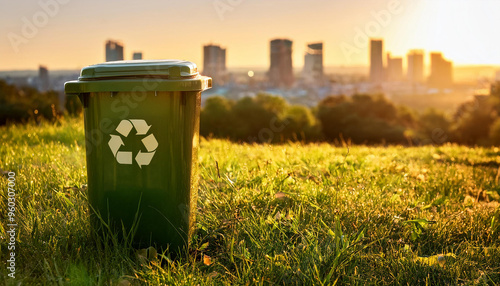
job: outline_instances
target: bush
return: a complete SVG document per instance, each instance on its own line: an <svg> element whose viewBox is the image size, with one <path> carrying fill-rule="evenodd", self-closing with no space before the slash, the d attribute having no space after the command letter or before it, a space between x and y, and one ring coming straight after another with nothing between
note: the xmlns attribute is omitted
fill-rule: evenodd
<svg viewBox="0 0 500 286"><path fill-rule="evenodd" d="M240 99L235 103L224 98L220 97L214 97L207 99L205 106L202 110L201 117L200 134L203 136L212 136L220 138L228 138L234 141L249 142L279 142L286 139L285 129L288 123L285 116L288 106L283 98L262 93L260 93L255 98L247 97ZM289 133L300 133L300 130L294 130Z"/></svg>
<svg viewBox="0 0 500 286"><path fill-rule="evenodd" d="M232 110L233 102L229 101L222 97L216 96L207 99L204 107L201 113L200 130L200 134L203 136L214 136L218 138L225 138L230 137L234 119L233 117Z"/></svg>
<svg viewBox="0 0 500 286"><path fill-rule="evenodd" d="M438 144L442 144L450 140L450 133L451 121L445 113L436 109L430 108L425 111L418 119L418 139L422 141L419 141L425 143Z"/></svg>
<svg viewBox="0 0 500 286"><path fill-rule="evenodd" d="M480 102L476 100L476 102L470 102L462 104L457 111L455 116L456 122L452 128L455 141L461 144L473 145L477 144L484 145L489 141L490 133L490 127L496 118L496 114L490 101L485 100Z"/></svg>
<svg viewBox="0 0 500 286"><path fill-rule="evenodd" d="M52 91L41 93L34 88L28 87L19 88L13 85L9 85L4 81L0 80L0 125L4 125L10 122L25 122L30 119L36 119L45 118L51 120L56 117L59 104L58 95L56 92Z"/></svg>
<svg viewBox="0 0 500 286"><path fill-rule="evenodd" d="M493 123L490 129L490 131L489 136L491 144L498 146L500 145L500 118L497 118Z"/></svg>
<svg viewBox="0 0 500 286"><path fill-rule="evenodd" d="M80 100L77 96L67 96L66 99L65 108L68 114L72 116L77 116L83 112L83 106Z"/></svg>
<svg viewBox="0 0 500 286"><path fill-rule="evenodd" d="M327 140L350 139L357 144L388 142L386 143L406 143L406 139L404 135L405 128L399 123L400 119L396 107L392 103L382 96L355 95L350 98L344 96L336 97L328 97L319 103L318 117L321 123L323 133Z"/></svg>
<svg viewBox="0 0 500 286"><path fill-rule="evenodd" d="M307 107L298 105L295 105L288 108L286 112L284 123L286 125L285 129L283 133L286 140L295 141L315 141L319 139L321 131L316 125L316 120L311 110Z"/></svg>

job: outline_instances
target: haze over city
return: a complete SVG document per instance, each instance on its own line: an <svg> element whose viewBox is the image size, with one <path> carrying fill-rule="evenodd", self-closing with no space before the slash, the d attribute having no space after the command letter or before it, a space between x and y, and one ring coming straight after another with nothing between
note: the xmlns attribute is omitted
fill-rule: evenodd
<svg viewBox="0 0 500 286"><path fill-rule="evenodd" d="M47 65L51 69L70 69L75 70L88 65L104 61L103 43L109 38L121 40L125 45L125 59L131 59L134 51L142 51L145 59L175 58L191 60L200 66L203 60L202 45L213 42L227 47L227 64L228 68L253 66L265 68L269 66L269 40L273 38L288 38L293 40L293 67L303 67L307 42L324 42L324 66L369 66L369 38L383 38L385 50L398 57L404 57L410 49L422 49L427 52L440 51L457 66L464 65L500 65L500 53L496 47L500 46L500 38L494 36L496 27L500 27L500 19L495 15L500 9L500 1L481 1L472 5L472 1L402 1L392 0L320 1L263 1L206 1L196 0L187 2L175 1L80 1L32 0L20 2L15 0L3 3L2 11L7 11L0 20L4 37L0 44L0 70L37 69L39 64ZM44 11L43 7L49 7L46 19L39 11ZM32 25L36 28L29 31L28 25Z"/></svg>

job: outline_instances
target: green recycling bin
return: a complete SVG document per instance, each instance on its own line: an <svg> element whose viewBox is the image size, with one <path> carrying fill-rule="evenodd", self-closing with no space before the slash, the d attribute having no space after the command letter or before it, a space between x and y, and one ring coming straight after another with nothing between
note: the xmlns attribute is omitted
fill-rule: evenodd
<svg viewBox="0 0 500 286"><path fill-rule="evenodd" d="M91 225L100 233L113 230L122 238L126 237L132 240L135 247L153 246L178 250L188 245L194 225L197 196L197 155L199 139L199 117L202 91L212 87L212 79L198 74L196 64L187 61L169 60L145 61L147 60L107 62L83 68L78 80L65 83L65 94L78 95L84 107L85 138Z"/></svg>

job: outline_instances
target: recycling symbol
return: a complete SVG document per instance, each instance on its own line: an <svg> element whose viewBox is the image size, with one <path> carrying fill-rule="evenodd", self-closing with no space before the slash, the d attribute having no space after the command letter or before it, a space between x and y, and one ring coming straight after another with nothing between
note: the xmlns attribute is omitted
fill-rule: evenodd
<svg viewBox="0 0 500 286"><path fill-rule="evenodd" d="M147 134L151 126L147 124L145 120L141 119L123 119L116 128L116 131L121 135L110 134L111 137L108 144L116 160L120 164L129 165L133 164L133 151L120 151L120 147L125 145L121 136L128 137L128 136L133 128L137 131L136 135L148 135L141 140L147 152L138 151L135 157L135 160L141 169L144 166L149 165L155 153L158 146L158 142L153 134Z"/></svg>

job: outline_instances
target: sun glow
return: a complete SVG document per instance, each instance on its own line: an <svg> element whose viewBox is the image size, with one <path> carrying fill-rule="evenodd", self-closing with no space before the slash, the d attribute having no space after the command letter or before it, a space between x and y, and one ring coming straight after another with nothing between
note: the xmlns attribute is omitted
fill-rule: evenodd
<svg viewBox="0 0 500 286"><path fill-rule="evenodd" d="M388 50L392 46L397 54L404 54L407 47L422 48L428 52L433 51L441 51L445 57L453 61L457 64L467 65L474 64L486 64L497 63L500 59L499 53L491 53L500 47L500 38L496 36L495 30L500 26L497 14L500 9L500 2L485 1L477 2L459 0L455 1L441 0L443 1L418 1L411 11L405 11L405 16L399 27L389 27L392 31L386 36Z"/></svg>

